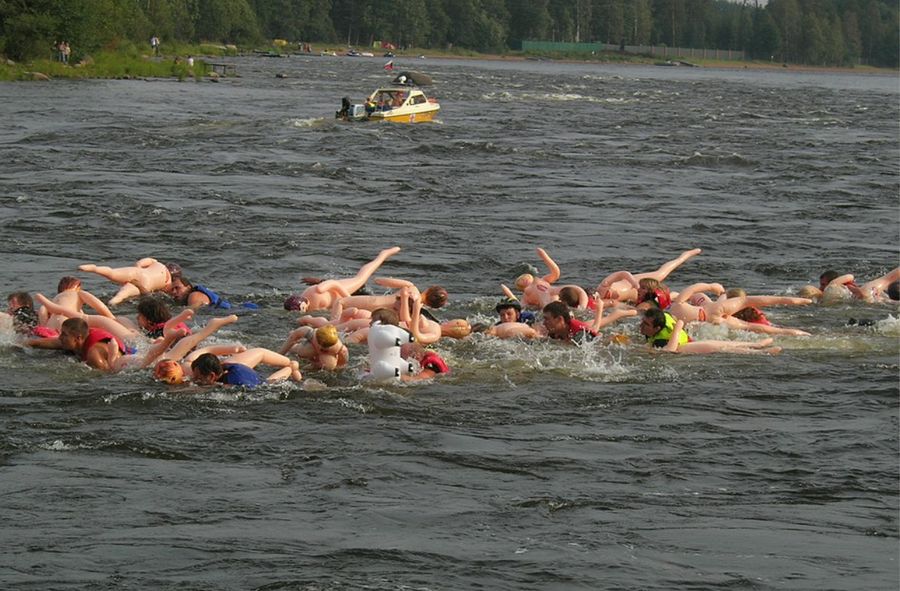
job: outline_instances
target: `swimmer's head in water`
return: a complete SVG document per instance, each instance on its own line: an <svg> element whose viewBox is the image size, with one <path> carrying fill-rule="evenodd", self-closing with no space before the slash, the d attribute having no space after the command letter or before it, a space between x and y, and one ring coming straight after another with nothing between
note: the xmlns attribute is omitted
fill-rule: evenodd
<svg viewBox="0 0 900 591"><path fill-rule="evenodd" d="M819 279L820 281L819 289L824 290L828 285L828 284L839 276L838 272L833 270L827 270L821 274Z"/></svg>
<svg viewBox="0 0 900 591"><path fill-rule="evenodd" d="M522 305L517 299L513 298L503 298L495 307L495 311L499 314L501 310L509 308L513 308L517 311L521 311Z"/></svg>
<svg viewBox="0 0 900 591"><path fill-rule="evenodd" d="M890 283L886 289L886 291L888 298L894 301L900 301L900 281L895 281Z"/></svg>
<svg viewBox="0 0 900 591"><path fill-rule="evenodd" d="M339 337L338 332L335 326L329 324L316 329L315 334L316 341L320 347L326 349L338 343L339 341Z"/></svg>
<svg viewBox="0 0 900 591"><path fill-rule="evenodd" d="M165 264L166 269L168 270L171 278L174 279L182 275L182 269L179 264L171 262Z"/></svg>
<svg viewBox="0 0 900 591"><path fill-rule="evenodd" d="M173 360L163 360L157 363L154 369L154 378L168 384L174 385L182 383L184 378L182 369L180 364Z"/></svg>
<svg viewBox="0 0 900 591"><path fill-rule="evenodd" d="M530 285L534 282L534 276L529 273L522 273L515 281L515 285L517 289L523 291Z"/></svg>
<svg viewBox="0 0 900 591"><path fill-rule="evenodd" d="M295 294L293 294L284 301L284 306L285 310L292 311L296 311L305 312L308 306L308 302L305 298Z"/></svg>

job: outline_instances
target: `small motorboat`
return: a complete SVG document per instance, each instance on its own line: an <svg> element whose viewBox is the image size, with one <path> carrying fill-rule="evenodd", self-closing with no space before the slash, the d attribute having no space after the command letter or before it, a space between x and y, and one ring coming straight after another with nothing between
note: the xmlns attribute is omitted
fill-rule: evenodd
<svg viewBox="0 0 900 591"><path fill-rule="evenodd" d="M436 99L428 98L418 86L431 85L431 78L424 74L413 72L405 72L396 76L389 86L381 87L372 92L363 104L354 104L347 96L342 99L341 109L336 112L336 118L348 121L388 121L402 123L419 123L433 120L441 108Z"/></svg>

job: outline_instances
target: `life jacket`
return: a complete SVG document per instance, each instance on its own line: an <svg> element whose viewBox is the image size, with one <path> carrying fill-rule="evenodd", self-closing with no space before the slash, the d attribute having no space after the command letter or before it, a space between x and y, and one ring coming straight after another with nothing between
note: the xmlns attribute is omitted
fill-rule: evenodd
<svg viewBox="0 0 900 591"><path fill-rule="evenodd" d="M215 292L201 285L195 285L191 291L194 292L199 292L207 296L211 302L207 307L222 309L231 309L234 305L220 296ZM259 307L256 303L250 302L241 302L240 307L248 309L258 309Z"/></svg>
<svg viewBox="0 0 900 591"><path fill-rule="evenodd" d="M82 361L87 361L88 353L93 346L99 343L107 342L114 340L117 345L119 350L123 355L129 353L124 343L111 333L101 329L91 328L87 337L82 347L80 354Z"/></svg>
<svg viewBox="0 0 900 591"><path fill-rule="evenodd" d="M667 345L671 337L674 332L677 319L669 313L665 312L666 324L661 330L651 337L646 337L653 347L663 347ZM690 342L690 338L686 332L682 330L679 337L679 345Z"/></svg>
<svg viewBox="0 0 900 591"><path fill-rule="evenodd" d="M231 303L226 300L213 291L201 285L194 285L191 291L201 293L209 298L210 302L209 307L213 308L228 309L232 307Z"/></svg>
<svg viewBox="0 0 900 591"><path fill-rule="evenodd" d="M586 337L589 340L597 337L598 333L592 329L590 324L586 322L573 318L571 318L568 323L569 333L569 338L573 340Z"/></svg>
<svg viewBox="0 0 900 591"><path fill-rule="evenodd" d="M31 331L31 335L35 337L42 338L54 338L59 336L59 331L45 326L35 326Z"/></svg>

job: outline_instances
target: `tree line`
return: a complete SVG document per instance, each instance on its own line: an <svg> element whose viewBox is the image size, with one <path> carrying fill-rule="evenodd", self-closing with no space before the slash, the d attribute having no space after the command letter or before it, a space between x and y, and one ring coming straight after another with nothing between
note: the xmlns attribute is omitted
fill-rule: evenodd
<svg viewBox="0 0 900 591"><path fill-rule="evenodd" d="M859 63L897 68L900 57L900 18L897 0L746 0L742 2L719 0L0 0L0 54L19 60L48 56L56 42L66 39L79 55L129 44L141 48L154 34L166 42L197 43L202 41L253 46L263 45L274 39L366 47L377 41L389 42L401 48L464 49L490 53L503 53L520 48L523 40L608 43L634 45L662 45L685 48L743 50L750 58L816 65L853 65Z"/></svg>

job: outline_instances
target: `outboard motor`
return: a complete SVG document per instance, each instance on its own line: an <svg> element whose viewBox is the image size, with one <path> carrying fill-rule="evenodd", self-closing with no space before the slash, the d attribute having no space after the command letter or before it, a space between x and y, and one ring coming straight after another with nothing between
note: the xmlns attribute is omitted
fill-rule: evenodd
<svg viewBox="0 0 900 591"><path fill-rule="evenodd" d="M343 97L340 110L336 112L336 118L340 119L345 118L349 116L351 106L351 102L349 97Z"/></svg>

